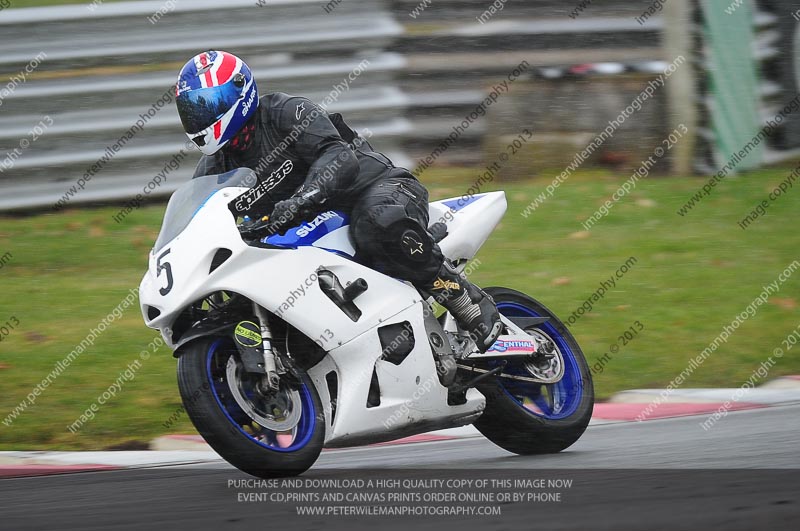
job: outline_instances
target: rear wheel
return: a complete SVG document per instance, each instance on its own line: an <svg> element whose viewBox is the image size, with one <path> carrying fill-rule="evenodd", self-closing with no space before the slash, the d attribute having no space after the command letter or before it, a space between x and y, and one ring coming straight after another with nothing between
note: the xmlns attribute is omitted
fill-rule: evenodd
<svg viewBox="0 0 800 531"><path fill-rule="evenodd" d="M192 422L209 445L230 463L246 473L264 478L298 475L310 468L318 457L324 442L324 413L315 388L304 371L296 367L294 375L282 375L279 391L266 394L259 391L260 376L244 371L235 346L230 338L217 337L200 339L184 347L178 363L178 382L185 409Z"/></svg>
<svg viewBox="0 0 800 531"><path fill-rule="evenodd" d="M487 398L486 410L474 425L482 434L499 446L513 453L524 454L556 453L572 445L584 432L590 420L593 408L594 394L590 371L583 354L575 339L560 320L542 304L525 294L506 288L488 288L484 290L493 297L500 313L507 317L549 317L548 321L525 330L531 335L551 341L558 354L548 362L535 359L508 364L502 373L531 378L547 373L563 371L563 377L555 384L540 384L498 377L477 386Z"/></svg>

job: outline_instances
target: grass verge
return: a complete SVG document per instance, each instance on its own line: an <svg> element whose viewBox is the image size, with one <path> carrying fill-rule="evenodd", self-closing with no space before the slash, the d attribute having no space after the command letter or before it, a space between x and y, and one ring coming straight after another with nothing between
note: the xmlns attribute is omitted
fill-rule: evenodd
<svg viewBox="0 0 800 531"><path fill-rule="evenodd" d="M607 359L595 374L597 395L602 398L622 389L667 385L782 271L799 255L800 190L791 190L745 231L736 225L788 172L777 168L726 180L685 218L674 213L704 182L695 178L645 179L587 233L580 225L625 179L605 173L574 175L527 219L521 210L550 183L541 180L519 183L492 183L483 189L506 189L509 202L507 214L479 255L482 264L472 276L480 285L503 285L531 294L566 319L632 256L637 262L571 328L592 364L602 357L635 320L642 322L645 330ZM117 225L111 218L118 207L77 210L20 218L0 218L0 257L5 256L0 274L0 326L13 317L20 323L0 344L0 422L5 418L31 391L139 282L165 206L161 204L142 208ZM85 351L9 426L0 423L0 449L94 449L149 439L168 432L185 433L193 429L184 415L169 430L163 425L181 406L174 375L175 361L165 347L154 353L75 435L66 428L105 392L157 335L143 326L137 307L131 307ZM682 384L687 387L740 386L798 324L799 271ZM478 176L472 169L448 169L427 172L423 177L434 198L461 195ZM800 372L800 357L786 354L771 371L769 377Z"/></svg>

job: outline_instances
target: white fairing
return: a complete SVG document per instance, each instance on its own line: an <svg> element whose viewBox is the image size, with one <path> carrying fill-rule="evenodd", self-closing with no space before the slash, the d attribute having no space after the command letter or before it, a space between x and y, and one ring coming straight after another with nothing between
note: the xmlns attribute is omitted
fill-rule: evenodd
<svg viewBox="0 0 800 531"><path fill-rule="evenodd" d="M399 366L381 359L382 349L377 333L366 333L347 344L333 349L327 358L310 370L309 374L320 393L328 426L326 441L327 446L344 446L360 444L400 437L433 429L458 426L474 421L485 405L485 399L477 390L469 389L466 404L452 407L447 405L447 389L439 383L430 346L424 339L423 308L421 301L383 324L410 322L415 330L415 337L420 338L409 356ZM380 405L368 408L366 404L374 368L376 372L381 392ZM339 394L335 403L328 391L325 378L332 370L337 375ZM331 406L336 403L336 413L332 423ZM387 433L398 433L397 437L386 437Z"/></svg>
<svg viewBox="0 0 800 531"><path fill-rule="evenodd" d="M356 252L350 235L349 226L344 226L333 231L314 242L313 246L322 249L332 250L341 252L349 256L355 256Z"/></svg>
<svg viewBox="0 0 800 531"><path fill-rule="evenodd" d="M448 406L446 389L439 382L423 321L424 301L412 286L372 270L326 248L352 254L354 248L345 229L334 230L311 245L292 249L253 248L243 242L228 204L248 188L222 188L207 199L180 234L151 253L149 269L140 286L140 300L146 325L160 330L168 344L176 346L170 330L177 317L190 305L217 291L231 291L244 295L297 328L329 353L310 373L326 412L326 444L330 446L371 442L474 421L485 406L485 398L472 388L464 405ZM455 260L471 259L506 210L503 192L483 194L462 209L453 212L443 202L431 203L431 223L445 216L451 233L440 243L446 255ZM334 272L343 285L362 277L369 289L354 301L363 314L355 323L322 292L315 276L320 266ZM413 326L416 345L399 366L381 359L382 348L378 334L379 327L406 321ZM381 391L380 406L367 407L367 397L374 369ZM231 251L230 257L209 274L213 258L221 248ZM338 381L338 397L330 397L326 377L333 371Z"/></svg>
<svg viewBox="0 0 800 531"><path fill-rule="evenodd" d="M468 260L472 259L505 214L507 206L505 195L503 191L498 191L472 196L468 199L462 198L449 199L430 203L429 210L431 224L438 222L446 223L448 230L448 236L439 243L444 255L457 264L465 264Z"/></svg>

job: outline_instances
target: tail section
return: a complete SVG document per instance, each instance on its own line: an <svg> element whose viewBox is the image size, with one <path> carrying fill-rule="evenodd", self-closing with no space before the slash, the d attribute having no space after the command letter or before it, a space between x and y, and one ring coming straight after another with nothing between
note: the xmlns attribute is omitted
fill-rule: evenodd
<svg viewBox="0 0 800 531"><path fill-rule="evenodd" d="M495 228L505 213L507 204L504 191L497 191L471 196L465 196L430 203L429 207L430 219L431 224L442 223L447 226L447 235L439 243L444 255L456 264L471 260Z"/></svg>

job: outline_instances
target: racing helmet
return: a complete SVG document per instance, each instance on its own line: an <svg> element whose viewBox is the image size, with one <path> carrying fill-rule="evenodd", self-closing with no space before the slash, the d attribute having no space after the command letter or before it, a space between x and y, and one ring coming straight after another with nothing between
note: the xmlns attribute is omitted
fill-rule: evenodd
<svg viewBox="0 0 800 531"><path fill-rule="evenodd" d="M207 155L213 155L233 138L256 112L258 107L258 92L251 70L241 59L234 55L223 51L207 51L197 55L188 61L181 70L176 87L176 103L184 130L189 138L197 145L201 152Z"/></svg>

